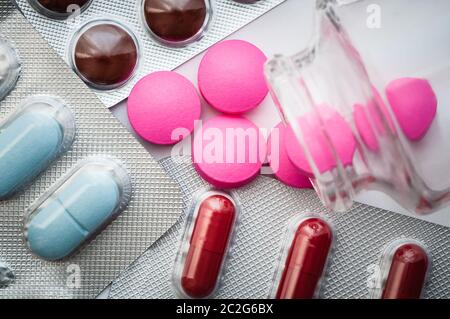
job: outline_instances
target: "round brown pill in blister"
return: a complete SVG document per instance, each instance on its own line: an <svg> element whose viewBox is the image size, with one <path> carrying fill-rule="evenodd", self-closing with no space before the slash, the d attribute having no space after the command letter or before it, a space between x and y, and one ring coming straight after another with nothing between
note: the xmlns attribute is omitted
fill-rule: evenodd
<svg viewBox="0 0 450 319"><path fill-rule="evenodd" d="M143 12L146 25L152 34L159 40L164 43L177 45L186 43L194 40L201 35L209 20L209 0L143 0Z"/></svg>
<svg viewBox="0 0 450 319"><path fill-rule="evenodd" d="M81 30L73 46L73 51L72 62L75 70L86 83L98 89L111 89L119 87L128 81L133 75L138 62L138 47L136 39L130 32L120 25L114 22L97 22L86 26Z"/></svg>
<svg viewBox="0 0 450 319"><path fill-rule="evenodd" d="M63 20L69 17L74 14L78 14L88 8L93 0L28 0L29 4L37 11L42 14L50 18L59 20Z"/></svg>
<svg viewBox="0 0 450 319"><path fill-rule="evenodd" d="M72 8L76 8L73 6L77 6L80 8L88 4L91 0L38 0L39 4L46 9L55 12L60 13L64 13L73 12Z"/></svg>

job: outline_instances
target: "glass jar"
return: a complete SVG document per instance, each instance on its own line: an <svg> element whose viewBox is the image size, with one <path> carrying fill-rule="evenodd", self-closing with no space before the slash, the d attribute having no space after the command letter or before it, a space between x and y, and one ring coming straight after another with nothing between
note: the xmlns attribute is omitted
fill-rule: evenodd
<svg viewBox="0 0 450 319"><path fill-rule="evenodd" d="M356 194L363 190L380 190L391 196L406 209L422 214L433 212L450 201L450 36L450 0L358 0L354 1L316 0L315 31L309 47L293 56L276 56L267 63L265 71L274 101L296 142L288 145L292 162L312 178L316 190L325 205L334 211L344 211L352 206Z"/></svg>

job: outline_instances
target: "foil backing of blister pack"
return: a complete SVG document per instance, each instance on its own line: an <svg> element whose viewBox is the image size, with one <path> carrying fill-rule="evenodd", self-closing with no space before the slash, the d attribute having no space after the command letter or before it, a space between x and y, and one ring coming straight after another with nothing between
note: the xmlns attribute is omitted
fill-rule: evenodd
<svg viewBox="0 0 450 319"><path fill-rule="evenodd" d="M385 246L394 240L402 237L416 239L426 246L432 261L432 269L424 294L424 298L450 298L450 275L448 271L450 264L450 229L362 204L358 204L350 211L340 214L326 212L314 191L294 189L283 185L272 178L261 176L253 183L240 189L234 190L233 194L241 208L239 225L232 250L226 262L226 269L216 296L220 298L267 298L270 292L275 268L278 262L281 244L288 224L292 218L302 212L324 213L336 232L336 241L323 287L320 295L324 298L369 298L374 266L378 264L380 256ZM183 229L185 215L175 225L122 274L114 282L110 291L110 298L177 298L171 282L171 276ZM161 164L175 180L179 182L184 195L185 207L189 207L193 195L207 185L197 174L191 163L177 164L170 159L163 159Z"/></svg>
<svg viewBox="0 0 450 319"><path fill-rule="evenodd" d="M125 85L121 88L109 91L94 91L107 107L111 107L127 97L135 83L141 78L151 72L163 70L172 70L184 63L215 43L236 31L284 1L285 0L270 0L258 1L252 4L244 4L229 0L212 0L213 11L211 23L207 31L201 39L183 48L173 48L159 44L151 38L142 21L140 16L141 0L94 0L88 8L76 18L65 21L52 20L40 14L30 6L27 0L15 0L24 14L35 28L39 31L50 44L64 59L68 60L68 49L72 34L84 23L93 19L103 17L115 19L124 23L134 31L141 45L141 60L136 75Z"/></svg>
<svg viewBox="0 0 450 319"><path fill-rule="evenodd" d="M99 294L109 283L168 229L176 222L182 210L182 199L179 187L128 131L103 106L99 100L67 66L25 19L9 0L0 0L0 35L15 47L22 60L22 73L16 87L0 104L0 118L4 119L9 114L25 99L31 95L42 94L56 96L67 102L76 119L77 131L75 141L71 149L56 161L29 186L11 200L0 202L0 261L10 267L15 276L14 282L7 287L0 288L0 298L92 298ZM57 262L46 262L32 255L27 249L23 239L23 220L26 209L77 163L84 158L96 155L112 156L124 164L131 177L133 189L132 199L125 211L90 243L68 260ZM70 284L70 275L79 270L80 285Z"/></svg>

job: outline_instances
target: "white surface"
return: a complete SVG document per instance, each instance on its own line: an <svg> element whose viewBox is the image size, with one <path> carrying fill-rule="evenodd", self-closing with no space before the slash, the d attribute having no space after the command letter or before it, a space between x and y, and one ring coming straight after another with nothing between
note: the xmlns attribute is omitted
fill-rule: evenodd
<svg viewBox="0 0 450 319"><path fill-rule="evenodd" d="M262 49L269 58L278 53L290 55L299 51L306 46L312 33L312 10L313 0L287 0L286 2L231 36L230 39L242 39L253 43ZM280 120L279 116L269 95L262 105L257 109L246 115L260 127L269 129L275 126ZM400 213L411 215L387 196L381 193L371 191L362 194L358 197L362 202ZM175 70L197 84L197 69L202 56L200 55ZM450 206L440 211L426 216L413 216L450 227ZM143 141L141 142L153 156L158 159L169 156L172 148L152 145ZM133 131L128 121L125 101L111 109L113 113L132 133ZM218 113L203 101L202 108L202 120L208 119ZM189 139L181 142L186 149L190 149ZM450 135L448 139L450 145Z"/></svg>

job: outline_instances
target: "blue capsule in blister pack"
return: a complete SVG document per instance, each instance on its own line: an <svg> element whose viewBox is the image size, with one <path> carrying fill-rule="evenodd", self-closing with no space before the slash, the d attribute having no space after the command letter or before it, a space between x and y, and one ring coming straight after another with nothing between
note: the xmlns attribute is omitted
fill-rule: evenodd
<svg viewBox="0 0 450 319"><path fill-rule="evenodd" d="M88 160L77 166L64 178L51 189L35 204L30 207L25 223L25 236L28 247L34 254L46 260L54 261L63 259L71 255L87 241L97 234L125 208L131 196L131 182L129 176L124 168L113 160L100 158Z"/></svg>
<svg viewBox="0 0 450 319"><path fill-rule="evenodd" d="M45 96L34 96L28 100L4 121L0 123L0 200L7 199L22 189L38 175L49 166L49 164L63 153L72 145L75 135L75 122L72 114L63 101L56 98Z"/></svg>

